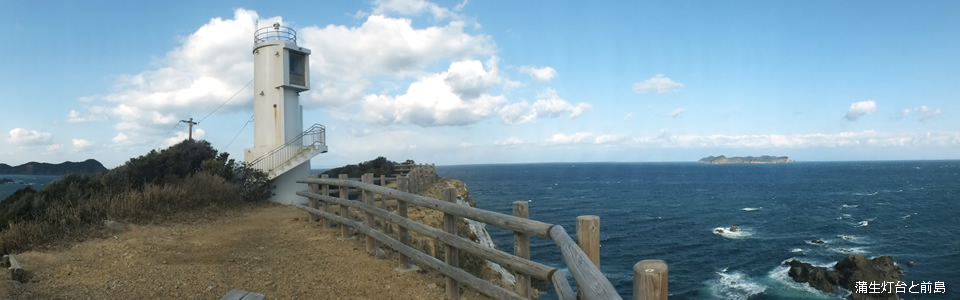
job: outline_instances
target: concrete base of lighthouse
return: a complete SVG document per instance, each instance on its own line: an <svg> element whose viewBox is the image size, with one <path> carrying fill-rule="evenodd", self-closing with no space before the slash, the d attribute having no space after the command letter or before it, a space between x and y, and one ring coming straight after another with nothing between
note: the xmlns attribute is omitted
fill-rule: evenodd
<svg viewBox="0 0 960 300"><path fill-rule="evenodd" d="M296 195L296 192L309 190L306 184L296 183L296 180L307 178L310 174L311 169L309 160L299 165L275 178L273 181L274 190L273 195L269 200L273 202L290 205L291 204L308 204L308 199L302 196Z"/></svg>

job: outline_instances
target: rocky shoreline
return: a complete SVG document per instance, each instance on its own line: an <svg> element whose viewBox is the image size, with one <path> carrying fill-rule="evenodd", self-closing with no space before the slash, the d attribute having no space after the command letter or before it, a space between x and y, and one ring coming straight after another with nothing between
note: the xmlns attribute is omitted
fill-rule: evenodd
<svg viewBox="0 0 960 300"><path fill-rule="evenodd" d="M812 287L825 292L834 292L840 287L853 292L847 297L852 300L871 299L885 299L895 300L899 298L890 286L884 293L856 293L858 283L878 283L899 282L902 269L891 256L882 256L870 259L860 255L851 255L837 262L832 269L815 266L795 259L783 264L790 267L788 274L794 280L798 282L806 282Z"/></svg>

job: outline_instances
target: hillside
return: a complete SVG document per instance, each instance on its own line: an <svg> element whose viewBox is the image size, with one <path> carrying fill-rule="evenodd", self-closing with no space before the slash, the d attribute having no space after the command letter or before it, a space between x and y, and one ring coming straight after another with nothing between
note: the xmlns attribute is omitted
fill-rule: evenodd
<svg viewBox="0 0 960 300"><path fill-rule="evenodd" d="M65 162L58 164L31 162L16 166L12 166L0 163L0 174L25 175L64 175L72 173L83 175L92 175L108 170L98 161L93 159L89 159L82 162Z"/></svg>

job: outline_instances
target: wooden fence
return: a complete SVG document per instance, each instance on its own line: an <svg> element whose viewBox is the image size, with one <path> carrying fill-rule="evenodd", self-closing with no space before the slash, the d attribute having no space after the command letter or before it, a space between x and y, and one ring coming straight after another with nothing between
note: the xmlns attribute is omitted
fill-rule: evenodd
<svg viewBox="0 0 960 300"><path fill-rule="evenodd" d="M340 224L341 238L349 238L348 226L366 235L366 250L373 254L377 241L399 252L399 270L411 269L410 260L443 273L447 278L446 291L450 298L459 299L461 283L494 299L527 299L531 297L531 277L552 283L559 299L621 299L610 282L599 270L599 218L592 216L577 217L578 246L562 226L528 219L528 201L513 202L513 216L456 204L457 192L455 188L449 187L443 190L441 200L415 194L439 179L433 165L420 165L405 176L396 178L396 189L385 187L390 178L380 177L379 185L375 185L373 175L367 173L359 180L351 180L342 175L337 179L313 176L296 181L308 184L309 190L296 193L310 199L309 206L296 205L314 216L314 220L323 221L324 228L332 228L332 224ZM514 254L486 247L458 235L457 228L460 218L466 218L514 231ZM634 299L667 299L667 267L662 260L644 260L634 266ZM478 278L460 268L458 260L458 251L464 251L498 264L516 274L515 290L509 290ZM530 235L553 241L561 252L564 262L576 281L578 293L574 294L563 272L530 259L529 244ZM410 247L410 230L445 244L445 261L440 260ZM444 212L443 230L408 219L407 213L409 204ZM376 229L376 218L399 226L396 239ZM351 218L349 212L351 208L359 209L364 215L362 222ZM394 212L387 210L386 199L396 199L398 209ZM358 191L359 201L349 199L350 189ZM381 195L382 208L374 203L376 194ZM338 190L337 197L330 195L334 188ZM339 205L336 215L331 204Z"/></svg>

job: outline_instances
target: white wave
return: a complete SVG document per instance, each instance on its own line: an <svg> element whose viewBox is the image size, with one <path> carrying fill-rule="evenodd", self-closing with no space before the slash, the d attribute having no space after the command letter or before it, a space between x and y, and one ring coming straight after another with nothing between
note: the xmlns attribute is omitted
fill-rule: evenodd
<svg viewBox="0 0 960 300"><path fill-rule="evenodd" d="M877 193L879 192L875 192L871 193L853 193L853 195L860 196L871 196L879 194Z"/></svg>
<svg viewBox="0 0 960 300"><path fill-rule="evenodd" d="M856 227L865 227L869 225L869 222L865 220L866 221L861 221L857 223Z"/></svg>
<svg viewBox="0 0 960 300"><path fill-rule="evenodd" d="M843 203L842 208L856 208L860 205L850 205L844 204Z"/></svg>
<svg viewBox="0 0 960 300"><path fill-rule="evenodd" d="M769 272L767 276L775 282L771 284L772 290L771 296L777 298L818 298L822 299L826 298L843 299L842 293L834 293L837 295L829 295L812 287L808 284L794 281L789 275L789 266L785 266L781 265ZM825 265L812 264L812 265L824 267ZM792 260L792 258L784 261L785 262ZM810 295L815 295L814 297L810 297Z"/></svg>
<svg viewBox="0 0 960 300"><path fill-rule="evenodd" d="M713 229L713 233L720 236L731 239L742 239L753 235L752 231L748 229L740 227L735 231L731 231L729 227L718 227Z"/></svg>
<svg viewBox="0 0 960 300"><path fill-rule="evenodd" d="M865 247L856 247L844 248L838 247L829 248L831 251L842 254L861 254L861 255L870 253L867 251Z"/></svg>
<svg viewBox="0 0 960 300"><path fill-rule="evenodd" d="M803 249L799 248L795 248L790 251L792 253L803 253L804 251Z"/></svg>
<svg viewBox="0 0 960 300"><path fill-rule="evenodd" d="M753 211L762 210L762 207L755 208L749 207L741 209L744 211Z"/></svg>
<svg viewBox="0 0 960 300"><path fill-rule="evenodd" d="M843 215L840 217L844 218L848 218L846 219L852 218L852 215L850 214L841 214Z"/></svg>
<svg viewBox="0 0 960 300"><path fill-rule="evenodd" d="M718 278L712 280L709 284L710 290L716 297L724 299L732 299L745 300L752 296L763 293L767 288L761 284L756 282L746 275L738 271L732 272L717 272Z"/></svg>
<svg viewBox="0 0 960 300"><path fill-rule="evenodd" d="M917 215L917 213L912 213L914 214L909 214L902 217L903 220L905 220L910 217L914 215Z"/></svg>

